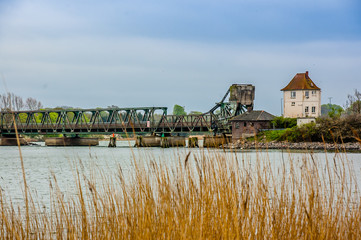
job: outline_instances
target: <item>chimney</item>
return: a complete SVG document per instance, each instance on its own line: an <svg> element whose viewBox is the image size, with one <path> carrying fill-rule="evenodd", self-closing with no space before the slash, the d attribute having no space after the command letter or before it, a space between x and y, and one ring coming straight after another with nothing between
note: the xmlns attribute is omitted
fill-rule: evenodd
<svg viewBox="0 0 361 240"><path fill-rule="evenodd" d="M305 74L306 78L309 78L308 73L308 72L307 70Z"/></svg>

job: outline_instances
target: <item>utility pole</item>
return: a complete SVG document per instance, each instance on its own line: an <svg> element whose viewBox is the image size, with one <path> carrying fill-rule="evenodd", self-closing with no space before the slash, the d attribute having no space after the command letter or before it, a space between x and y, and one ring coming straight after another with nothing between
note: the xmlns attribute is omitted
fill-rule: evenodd
<svg viewBox="0 0 361 240"><path fill-rule="evenodd" d="M331 103L332 97L329 97L329 105L331 108Z"/></svg>

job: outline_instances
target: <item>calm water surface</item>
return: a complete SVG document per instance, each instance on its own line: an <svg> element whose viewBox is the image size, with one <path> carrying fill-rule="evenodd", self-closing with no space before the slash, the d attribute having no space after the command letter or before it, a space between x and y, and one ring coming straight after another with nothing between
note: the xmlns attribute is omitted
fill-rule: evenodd
<svg viewBox="0 0 361 240"><path fill-rule="evenodd" d="M192 152L191 156L196 156L200 154L212 154L217 153L231 155L242 161L246 161L251 164L257 159L269 159L274 168L280 167L284 161L291 159L292 162L298 163L302 161L305 157L310 158L310 153L299 151L290 153L278 150L260 151L251 150L234 152L219 150L192 149L184 148L170 148L166 149L156 148L133 148L134 142L118 141L116 148L107 148L108 141L102 141L98 147L46 147L42 142L40 146L25 146L21 148L24 161L27 182L34 197L41 202L45 203L49 202L50 180L54 174L60 188L64 193L74 191L75 183L74 184L75 165L86 173L91 171L91 169L102 169L106 175L116 174L120 166L125 174L133 170L133 158L142 159L151 158L156 160L162 161L170 166L174 166L178 163L178 159L184 159L188 152ZM3 147L0 147L0 189L6 197L10 198L14 203L23 201L23 181L18 147ZM337 158L351 160L353 168L356 174L358 185L361 186L361 153L348 153L346 154L338 154ZM327 159L334 159L335 153L316 152L312 154L315 161L322 163Z"/></svg>

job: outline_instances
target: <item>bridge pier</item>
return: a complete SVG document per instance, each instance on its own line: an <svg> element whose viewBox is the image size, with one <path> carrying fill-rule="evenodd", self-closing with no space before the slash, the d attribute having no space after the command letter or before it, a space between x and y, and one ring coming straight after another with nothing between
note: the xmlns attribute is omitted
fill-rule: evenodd
<svg viewBox="0 0 361 240"><path fill-rule="evenodd" d="M185 147L186 145L186 139L185 137L177 136L169 136L165 137L153 136L138 136L136 140L135 146L138 147L160 147L164 148L173 147Z"/></svg>
<svg viewBox="0 0 361 240"><path fill-rule="evenodd" d="M161 137L157 136L137 136L135 144L136 147L160 147L161 145Z"/></svg>
<svg viewBox="0 0 361 240"><path fill-rule="evenodd" d="M10 135L8 136L0 136L0 146L18 146L18 144L17 139L15 135ZM29 145L28 144L24 138L19 136L19 142L21 146L25 145Z"/></svg>
<svg viewBox="0 0 361 240"><path fill-rule="evenodd" d="M212 148L217 148L223 145L223 144L227 144L231 142L231 137L227 136L205 136L203 140L203 147Z"/></svg>
<svg viewBox="0 0 361 240"><path fill-rule="evenodd" d="M188 147L191 148L199 147L198 140L198 138L196 137L190 137L188 140Z"/></svg>
<svg viewBox="0 0 361 240"><path fill-rule="evenodd" d="M72 137L60 137L58 138L46 138L45 141L45 145L48 146L95 146L99 145L99 139L97 138L92 138Z"/></svg>
<svg viewBox="0 0 361 240"><path fill-rule="evenodd" d="M175 147L185 147L186 145L186 139L185 137L177 136L170 136L168 137L162 137L161 142L161 146L162 148Z"/></svg>

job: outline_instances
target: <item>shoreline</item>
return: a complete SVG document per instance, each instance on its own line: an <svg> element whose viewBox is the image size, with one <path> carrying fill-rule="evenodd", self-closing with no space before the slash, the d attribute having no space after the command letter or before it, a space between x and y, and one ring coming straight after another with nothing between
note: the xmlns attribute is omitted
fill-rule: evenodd
<svg viewBox="0 0 361 240"><path fill-rule="evenodd" d="M300 142L296 143L288 142L257 142L253 141L253 142L242 141L238 140L237 142L231 143L225 146L225 148L234 149L282 149L305 150L326 150L357 151L361 151L361 144L357 142L352 142L340 144L335 143L313 142Z"/></svg>

